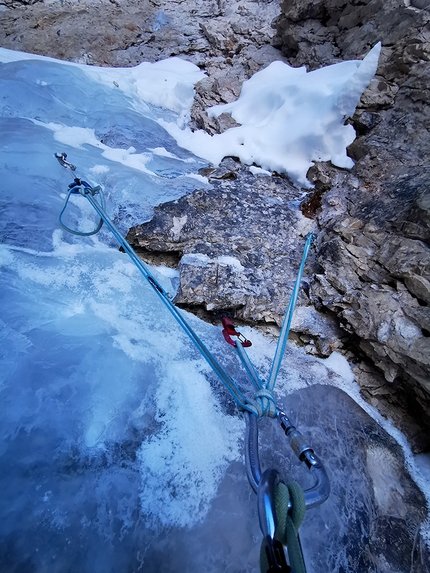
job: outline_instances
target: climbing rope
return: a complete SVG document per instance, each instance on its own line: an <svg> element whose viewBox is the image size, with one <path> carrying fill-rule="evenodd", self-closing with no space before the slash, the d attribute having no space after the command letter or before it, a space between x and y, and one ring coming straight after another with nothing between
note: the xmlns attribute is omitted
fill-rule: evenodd
<svg viewBox="0 0 430 573"><path fill-rule="evenodd" d="M298 531L304 519L306 510L304 494L300 485L294 481L287 484L280 482L276 490L275 496L276 512L278 525L276 533L276 536L282 544L288 548L288 553L292 570L296 573L302 573L306 572Z"/></svg>
<svg viewBox="0 0 430 573"><path fill-rule="evenodd" d="M273 393L276 381L285 351L291 325L294 310L297 300L303 275L305 264L312 240L312 232L307 237L305 244L301 262L286 312L284 316L279 337L268 380L265 384L262 382L259 377L246 352L245 348L251 346L250 341L243 339L242 335L236 330L231 319L223 316L222 321L224 328L223 333L224 337L228 343L234 346L241 361L256 389L254 396L258 417L268 416L272 418L276 417L277 413L276 401ZM237 342L232 339L231 336L237 337Z"/></svg>
<svg viewBox="0 0 430 573"><path fill-rule="evenodd" d="M95 197L103 194L100 186L93 187L78 177L70 186L61 214L63 215L71 194L79 194L87 199L99 216L101 222L107 226L120 245L128 255L139 271L147 280L156 293L213 369L233 396L239 408L258 414L259 409L255 401L244 396L235 383L225 371L206 347L195 332L183 317L177 308L171 301L169 295L155 279L144 262L140 260L126 239L122 237L118 230L104 211L104 199L97 201ZM60 220L61 227L67 231L79 236L86 236L94 234L96 230L86 233L80 231L76 229L71 229ZM101 229L100 222L95 229Z"/></svg>
<svg viewBox="0 0 430 573"><path fill-rule="evenodd" d="M244 349L252 344L237 331L231 319L223 317L223 334L226 341L235 347L240 360L250 378L255 390L254 394L251 398L244 395L233 380L206 347L171 300L169 294L156 280L145 263L140 260L127 240L123 237L105 212L105 202L101 186L92 186L84 180L74 177L74 181L69 186L65 201L59 216L60 226L66 231L75 235L86 237L97 233L104 223L111 232L120 245L200 352L229 391L236 402L238 408L247 412L250 420L267 416L273 418L278 417L287 435L293 436L296 441L299 434L289 422L284 413L278 410L273 392L285 350L294 309L298 296L306 259L312 239L311 234L307 237L301 263L286 313L284 317L278 342L268 380L263 383ZM258 432L255 425L253 433L255 440L249 440L248 457L253 458L246 464L249 466L248 477L252 486L263 501L259 501L260 525L264 536L261 552L261 567L263 573L282 572L304 573L305 569L298 532L307 506L313 507L324 501L328 497L329 489L327 477L320 461L311 448L300 443L300 448L296 452L300 460L305 462L310 469L314 469L318 477L316 486L304 493L298 484L286 484L279 482L273 489L273 470L267 470L261 478L258 455ZM79 194L89 202L99 216L99 221L92 231L85 232L74 229L65 224L63 218L72 194ZM61 165L72 172L77 168L66 160L66 153L54 154ZM291 567L286 564L282 545L287 545ZM271 478L270 487L266 487L266 480ZM236 342L230 337L236 337Z"/></svg>
<svg viewBox="0 0 430 573"><path fill-rule="evenodd" d="M291 571L294 573L306 573L306 569L305 565L298 531L304 519L306 510L304 494L300 485L294 481L287 484L279 482L276 487L274 496L275 504L274 518L277 524L273 540L270 535L263 538L260 550L260 567L262 572L282 570ZM278 549L282 546L287 547L290 564L290 569L284 561L282 552Z"/></svg>
<svg viewBox="0 0 430 573"><path fill-rule="evenodd" d="M152 275L148 267L138 257L128 242L120 233L105 211L105 202L101 186L92 186L84 180L75 177L69 188L64 204L59 216L59 223L64 230L79 236L89 236L98 232L104 223L108 228L143 276L144 276L173 316L189 337L230 392L240 409L249 411L258 417L267 416L274 418L277 412L275 399L273 395L274 379L271 385L263 385L245 352L243 344L235 345L240 357L256 387L256 392L252 398L246 397L206 347L198 336L171 301L169 295ZM79 194L88 200L100 218L98 225L90 232L83 232L76 229L72 229L64 223L63 217L72 194ZM284 323L281 333L283 344L277 347L275 358L280 365L285 348L288 331L297 294L294 300L290 301ZM305 262L311 239L310 235L306 242L306 246L293 294L298 292ZM73 171L77 168L65 160L67 155L63 153L54 155L64 167ZM232 334L239 335L233 328Z"/></svg>

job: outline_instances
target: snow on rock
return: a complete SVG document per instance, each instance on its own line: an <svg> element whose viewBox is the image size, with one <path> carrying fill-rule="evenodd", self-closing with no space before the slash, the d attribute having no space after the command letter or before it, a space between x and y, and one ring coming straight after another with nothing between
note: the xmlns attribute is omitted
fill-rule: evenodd
<svg viewBox="0 0 430 573"><path fill-rule="evenodd" d="M345 125L345 120L352 116L362 93L373 77L377 67L381 44L377 43L362 61L346 61L307 73L305 67L293 68L282 62L274 62L244 83L238 101L229 104L214 106L208 110L209 115L217 117L223 113L229 113L241 125L212 136L200 131L192 131L188 128L182 130L176 126L161 122L181 146L218 165L224 156L237 156L244 163L250 165L255 164L263 169L287 174L296 185L308 188L312 186L306 177L307 172L315 161L330 161L338 167L351 168L354 163L345 151L355 138L355 131L351 125Z"/></svg>

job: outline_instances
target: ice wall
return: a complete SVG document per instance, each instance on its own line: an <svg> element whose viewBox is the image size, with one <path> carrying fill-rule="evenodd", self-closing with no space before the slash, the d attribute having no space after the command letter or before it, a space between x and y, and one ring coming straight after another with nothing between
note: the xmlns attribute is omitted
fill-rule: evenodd
<svg viewBox="0 0 430 573"><path fill-rule="evenodd" d="M35 573L187 572L258 571L260 535L254 494L247 483L242 455L244 423L228 395L150 289L104 229L91 239L71 236L59 229L58 217L71 176L52 158L55 151L66 151L83 179L104 185L108 212L124 234L131 225L150 218L153 206L206 184L195 176L203 161L180 148L160 123L182 121L186 109L165 109L140 99L132 73L121 89L123 72L87 68L0 50L0 91L1 97L0 136L0 293L1 344L0 375L0 571L31 571ZM381 529L379 517L392 510L392 499L408 508L407 520L416 527L426 502L414 483L392 467L393 498L378 497L364 459L370 459L374 466L382 446L402 457L398 446L341 391L318 383L339 384L344 380L333 366L308 357L299 349L290 347L279 380L279 403L306 434L327 463L334 493L325 506L309 514L302 528L302 537L309 571L366 570L378 564L376 554L403 572L404 560L422 564L426 554L418 541L395 525L401 551L391 556L380 542L389 529ZM279 467L286 479L297 477L306 487L310 479L289 453L282 432L267 420L262 425L261 447L264 467ZM245 378L218 328L187 315L192 325L235 379L244 384ZM245 334L254 341L251 356L263 376L268 374L273 351L272 342L250 330ZM67 214L67 224L86 231L94 225L93 213L75 197ZM166 76L188 96L194 78ZM166 289L174 290L175 273L153 270ZM156 73L173 74L167 64ZM403 495L397 496L396 483L401 483Z"/></svg>

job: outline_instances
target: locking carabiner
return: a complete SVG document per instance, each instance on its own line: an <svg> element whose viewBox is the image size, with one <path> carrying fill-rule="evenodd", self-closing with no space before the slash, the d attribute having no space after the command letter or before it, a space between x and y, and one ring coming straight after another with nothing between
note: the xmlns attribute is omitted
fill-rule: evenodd
<svg viewBox="0 0 430 573"><path fill-rule="evenodd" d="M321 460L314 451L307 443L303 435L292 424L284 412L279 411L277 417L284 431L290 442L290 446L300 461L305 463L315 480L314 485L304 491L306 509L311 509L325 502L329 496L330 492L330 483L327 473ZM247 424L247 428L245 444L245 457L248 480L255 493L257 493L262 476L260 462L258 446L258 418L249 412L245 413Z"/></svg>

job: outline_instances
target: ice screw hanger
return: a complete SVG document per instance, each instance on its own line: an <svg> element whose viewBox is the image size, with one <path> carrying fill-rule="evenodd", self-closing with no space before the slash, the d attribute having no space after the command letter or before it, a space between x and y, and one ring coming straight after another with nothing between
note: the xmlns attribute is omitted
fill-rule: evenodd
<svg viewBox="0 0 430 573"><path fill-rule="evenodd" d="M66 160L67 156L68 155L64 152L60 152L62 153L56 153L54 154L55 158L59 161L60 165L61 165L66 168L72 170L70 171L75 171L77 167Z"/></svg>

